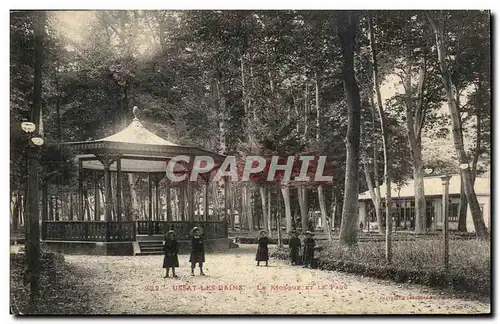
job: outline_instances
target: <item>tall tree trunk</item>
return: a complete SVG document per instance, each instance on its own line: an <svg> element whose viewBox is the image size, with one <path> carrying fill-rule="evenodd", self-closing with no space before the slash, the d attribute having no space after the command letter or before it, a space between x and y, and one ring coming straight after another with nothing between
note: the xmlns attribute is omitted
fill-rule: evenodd
<svg viewBox="0 0 500 324"><path fill-rule="evenodd" d="M248 189L248 202L247 207L248 207L249 227L251 227L253 232L254 228L255 230L255 220L254 216L255 216L253 212L254 210L253 206L254 202L253 197L253 186L250 186ZM258 228L258 223L257 226Z"/></svg>
<svg viewBox="0 0 500 324"><path fill-rule="evenodd" d="M476 137L475 146L472 165L473 181L474 183L477 175L477 167L480 155L481 155L481 135L482 129L481 125L482 121L482 111L483 107L482 98L482 81L480 77L477 83L476 96L476 105L475 109L476 119Z"/></svg>
<svg viewBox="0 0 500 324"><path fill-rule="evenodd" d="M48 189L46 184L45 182L42 186L42 206L41 204L42 210L42 220L48 220L48 209L47 211L48 205Z"/></svg>
<svg viewBox="0 0 500 324"><path fill-rule="evenodd" d="M185 186L184 182L180 182L178 187L179 191L179 204L178 208L179 212L179 220L182 221L186 221L185 214Z"/></svg>
<svg viewBox="0 0 500 324"><path fill-rule="evenodd" d="M371 176L370 164L367 157L368 153L367 151L363 156L362 154L362 164L366 182L374 207L375 212L377 219L378 228L378 232L382 234L385 232L383 224L381 208L380 187L378 179L378 170L377 172L378 165L377 161L378 157L377 145L375 135L376 129L375 125L376 121L375 114L375 110L374 106L373 99L371 99L371 108L373 119L373 133L372 137L373 149L373 165L374 177L376 184L374 189L374 187ZM364 148L368 146L367 136L362 123L360 129ZM363 220L369 225L369 221Z"/></svg>
<svg viewBox="0 0 500 324"><path fill-rule="evenodd" d="M172 221L172 205L171 188L171 184L169 179L167 177L165 180L165 198L166 216L166 220L168 221Z"/></svg>
<svg viewBox="0 0 500 324"><path fill-rule="evenodd" d="M296 186L298 187L297 188L301 217L301 224L302 230L303 232L307 230L308 228L308 216L307 195L307 189L304 184L300 184Z"/></svg>
<svg viewBox="0 0 500 324"><path fill-rule="evenodd" d="M133 199L132 194L132 189L130 183L130 179L129 174L122 172L122 186L123 184L122 192L123 198L122 200L124 208L123 210L124 214L124 220L127 221L131 221L135 220L136 212L136 208L135 208ZM135 190L134 193L135 195ZM137 203L136 201L135 204Z"/></svg>
<svg viewBox="0 0 500 324"><path fill-rule="evenodd" d="M14 231L20 230L19 229L19 216L21 208L20 207L20 199L19 190L17 190L15 194L15 202L13 212L12 226Z"/></svg>
<svg viewBox="0 0 500 324"><path fill-rule="evenodd" d="M467 219L467 207L468 209L467 198L465 192L465 190L463 181L463 177L461 176L460 202L459 208L458 223L458 231L461 232L467 232L466 217Z"/></svg>
<svg viewBox="0 0 500 324"><path fill-rule="evenodd" d="M317 188L318 188L318 197L321 214L321 224L325 233L327 233L328 228L327 223L327 211L325 197L323 185L319 184Z"/></svg>
<svg viewBox="0 0 500 324"><path fill-rule="evenodd" d="M49 220L54 220L54 197L50 195L49 198L49 216L48 214Z"/></svg>
<svg viewBox="0 0 500 324"><path fill-rule="evenodd" d="M85 186L83 194L84 194L84 199L85 209L87 217L86 220L89 221L91 220L91 214L90 205L91 205L88 193L88 188L89 187ZM58 196L56 196L56 212L57 218L59 218L59 214L58 209L59 211L58 204Z"/></svg>
<svg viewBox="0 0 500 324"><path fill-rule="evenodd" d="M342 46L343 78L345 95L347 103L348 125L346 139L346 151L345 190L342 217L340 236L340 244L350 246L356 244L357 240L357 234L359 182L359 173L360 119L360 115L361 107L360 102L359 89L355 78L354 65L354 50L356 43L356 33L358 21L357 14L350 12L341 12L341 19L342 29L339 34Z"/></svg>
<svg viewBox="0 0 500 324"><path fill-rule="evenodd" d="M173 220L177 221L179 220L178 205L178 187L174 187L173 194Z"/></svg>
<svg viewBox="0 0 500 324"><path fill-rule="evenodd" d="M28 312L32 312L38 303L39 291L40 263L40 244L39 201L38 184L39 148L30 147L28 154L28 180L29 201L27 201L29 218L25 224L25 246L27 266L25 276L30 282L30 306ZM40 119L40 115L42 103L43 91L42 87L43 83L43 63L46 12L39 10L34 23L34 67L33 91L32 121L38 126ZM37 128L37 132L40 132L40 127Z"/></svg>
<svg viewBox="0 0 500 324"><path fill-rule="evenodd" d="M423 173L423 163L421 149L421 127L415 119L418 119L417 112L423 108L421 106L417 107L415 112L413 100L411 76L412 72L411 61L411 52L407 56L407 67L405 85L406 126L413 166L413 173L415 197L415 233L422 233L426 232L426 206ZM426 70L424 57L419 68L419 73L418 96L422 103L422 99Z"/></svg>
<svg viewBox="0 0 500 324"><path fill-rule="evenodd" d="M68 220L73 220L74 218L74 209L73 194L71 191L69 194L69 211Z"/></svg>
<svg viewBox="0 0 500 324"><path fill-rule="evenodd" d="M452 123L452 132L454 145L459 163L464 165L469 163L465 150L463 140L462 128L460 116L455 99L455 94L456 88L451 79L446 61L446 52L444 42L444 23L442 15L439 24L427 12L427 16L432 27L435 35L438 58L441 71L441 75L446 94L450 114ZM472 216L476 233L479 238L489 238L489 233L486 227L484 220L475 191L473 181L473 175L470 168L461 169L461 174L463 181L465 191Z"/></svg>
<svg viewBox="0 0 500 324"><path fill-rule="evenodd" d="M321 114L320 107L319 88L318 74L316 71L315 76L315 92L316 112L316 140L318 141L320 140L321 128Z"/></svg>
<svg viewBox="0 0 500 324"><path fill-rule="evenodd" d="M288 200L288 209L285 202L285 213L288 213L290 216L286 218L287 227L287 232L289 232L289 227L291 231L291 222L290 204L289 189L288 184L286 184L282 185L282 184L278 182L277 185L278 188L277 193L277 201L276 222L278 242L278 247L282 246L281 220L281 201L279 192L280 188L283 194L284 200Z"/></svg>
<svg viewBox="0 0 500 324"><path fill-rule="evenodd" d="M26 204L27 206L26 197L26 191L24 191L24 193L21 197L21 211L20 224L24 227L26 223Z"/></svg>
<svg viewBox="0 0 500 324"><path fill-rule="evenodd" d="M267 190L267 212L268 222L267 220L268 227L267 229L269 233L269 235L272 235L272 231L271 212L271 188L268 187Z"/></svg>
<svg viewBox="0 0 500 324"><path fill-rule="evenodd" d="M424 233L427 231L426 220L426 205L424 184L423 167L424 167L423 162L420 153L414 157L413 179L414 177L415 203L415 233ZM417 149L420 150L420 148Z"/></svg>
<svg viewBox="0 0 500 324"><path fill-rule="evenodd" d="M234 231L235 231L235 213L240 209L238 209L236 201L237 191L236 183L232 186L231 187L230 197L231 205L231 230Z"/></svg>
<svg viewBox="0 0 500 324"><path fill-rule="evenodd" d="M242 216L240 222L240 227L244 227L248 228L249 227L248 212L248 206L247 208L248 203L247 184L244 183L242 186L241 201L241 206Z"/></svg>
<svg viewBox="0 0 500 324"><path fill-rule="evenodd" d="M383 220L381 206L381 196L379 176L378 161L378 140L374 135L373 144L373 161L374 181L375 189L374 187L375 201L372 196L373 203L374 202L376 218L377 218L378 230L380 234L384 234L385 232L383 224ZM371 110L373 125L373 132L375 135L376 127L376 111L372 96L370 96ZM377 104L381 107L383 107L381 98L380 89L378 82L378 73L377 75L377 83L374 82L374 86L377 97ZM376 55L375 57L375 63L377 63Z"/></svg>
<svg viewBox="0 0 500 324"><path fill-rule="evenodd" d="M246 184L242 183L240 186L240 201L239 199L240 207L240 215L239 219L240 227L240 231L242 231L247 224L246 215L247 210L246 207L246 196L245 192L246 192L244 188Z"/></svg>
<svg viewBox="0 0 500 324"><path fill-rule="evenodd" d="M386 227L385 231L386 245L386 263L392 263L392 244L391 240L392 222L392 213L391 180L390 157L389 155L387 127L379 86L380 85L379 80L376 47L374 39L373 29L370 12L369 11L368 16L370 35L371 54L373 69L373 76L374 86L377 98L377 105L381 127L384 157L384 172L386 187Z"/></svg>
<svg viewBox="0 0 500 324"><path fill-rule="evenodd" d="M54 202L55 216L55 220L58 221L60 220L60 216L59 201L59 196L57 195L53 197L55 198Z"/></svg>
<svg viewBox="0 0 500 324"><path fill-rule="evenodd" d="M476 119L476 137L475 146L472 164L472 181L474 185L477 174L477 166L480 154L481 154L481 120L482 102L481 98L482 92L482 86L481 79L479 79L477 84L476 93L476 105L475 109ZM463 232L467 232L466 222L467 214L467 207L468 209L467 198L465 193L464 180L462 176L461 177L460 205L459 208L458 231ZM457 104L459 97L457 93Z"/></svg>
<svg viewBox="0 0 500 324"><path fill-rule="evenodd" d="M127 173L131 203L131 216L132 220L135 220L139 214L139 205L137 197L137 192L135 186L135 175L131 173Z"/></svg>
<svg viewBox="0 0 500 324"><path fill-rule="evenodd" d="M117 175L115 171L114 175L111 171L110 173L111 181L111 196L113 215L114 215L113 218L114 221L118 221L120 216L117 214L118 210L118 203L116 198L117 186L117 180L116 182Z"/></svg>
<svg viewBox="0 0 500 324"><path fill-rule="evenodd" d="M304 140L306 141L308 140L309 130L309 86L306 82L305 88L304 99Z"/></svg>
<svg viewBox="0 0 500 324"><path fill-rule="evenodd" d="M213 181L211 184L212 186L212 190L213 214L213 220L220 220L220 203L218 190L218 186L217 182Z"/></svg>
<svg viewBox="0 0 500 324"><path fill-rule="evenodd" d="M226 154L227 149L226 145L227 141L226 136L227 131L226 130L226 118L227 120L226 111L226 102L224 90L223 83L217 80L217 96L219 107L218 116L219 114L219 153Z"/></svg>
<svg viewBox="0 0 500 324"><path fill-rule="evenodd" d="M259 184L259 188L261 199L262 210L263 220L263 228L267 231L269 226L268 223L268 209L267 202L268 204L267 195L267 191L268 189L265 184L261 184L260 186Z"/></svg>
<svg viewBox="0 0 500 324"><path fill-rule="evenodd" d="M291 210L290 195L289 184L284 182L281 186L281 191L282 193L285 210L286 226L286 232L289 233L292 231L292 219Z"/></svg>

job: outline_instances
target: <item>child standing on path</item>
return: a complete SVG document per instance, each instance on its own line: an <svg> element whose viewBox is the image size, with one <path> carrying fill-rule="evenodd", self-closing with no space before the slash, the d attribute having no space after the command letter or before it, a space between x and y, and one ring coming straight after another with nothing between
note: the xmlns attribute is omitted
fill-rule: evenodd
<svg viewBox="0 0 500 324"><path fill-rule="evenodd" d="M178 243L175 238L176 236L175 231L171 230L166 234L165 241L164 249L165 254L163 264L163 268L166 268L165 278L169 277L169 269L172 268L172 277L178 277L175 273L175 267L179 267L178 254L179 249L178 247Z"/></svg>
<svg viewBox="0 0 500 324"><path fill-rule="evenodd" d="M289 241L290 255L291 261L291 265L297 265L300 260L299 256L299 252L301 247L301 241L296 232L296 230L292 230L292 236Z"/></svg>
<svg viewBox="0 0 500 324"><path fill-rule="evenodd" d="M267 232L265 230L261 230L260 233L260 237L258 241L258 247L256 255L257 266L260 266L259 265L261 261L265 261L265 266L268 266L268 258L269 260L268 248L269 240L267 236Z"/></svg>
<svg viewBox="0 0 500 324"><path fill-rule="evenodd" d="M304 267L307 268L312 268L312 265L314 257L314 253L315 241L313 238L313 233L307 230L306 234L306 238L304 241L304 250L303 254L304 262Z"/></svg>
<svg viewBox="0 0 500 324"><path fill-rule="evenodd" d="M205 261L204 247L204 243L201 235L201 231L198 227L194 227L191 231L192 238L191 245L191 253L190 257L191 269L191 275L194 276L194 269L197 262L200 268L200 275L205 276L203 269L203 264Z"/></svg>

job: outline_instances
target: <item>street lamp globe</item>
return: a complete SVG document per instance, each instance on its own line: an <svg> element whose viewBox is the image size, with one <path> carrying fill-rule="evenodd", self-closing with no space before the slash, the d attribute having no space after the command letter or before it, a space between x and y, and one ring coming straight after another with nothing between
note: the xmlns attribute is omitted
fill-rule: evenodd
<svg viewBox="0 0 500 324"><path fill-rule="evenodd" d="M23 131L27 133L31 133L35 131L36 127L36 125L34 123L30 122L24 122L20 124Z"/></svg>
<svg viewBox="0 0 500 324"><path fill-rule="evenodd" d="M32 139L31 137L31 141L37 146L40 146L44 144L44 142L43 138L39 137L33 137Z"/></svg>

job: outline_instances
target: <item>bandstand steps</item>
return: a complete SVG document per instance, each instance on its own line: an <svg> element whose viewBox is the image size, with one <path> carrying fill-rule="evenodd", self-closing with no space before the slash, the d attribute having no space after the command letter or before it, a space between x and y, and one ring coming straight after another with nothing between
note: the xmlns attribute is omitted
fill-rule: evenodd
<svg viewBox="0 0 500 324"><path fill-rule="evenodd" d="M137 252L136 256L147 255L163 255L163 252L153 251L143 251L138 253Z"/></svg>
<svg viewBox="0 0 500 324"><path fill-rule="evenodd" d="M160 255L164 253L163 250L163 241L139 241L139 246L140 252L135 255Z"/></svg>

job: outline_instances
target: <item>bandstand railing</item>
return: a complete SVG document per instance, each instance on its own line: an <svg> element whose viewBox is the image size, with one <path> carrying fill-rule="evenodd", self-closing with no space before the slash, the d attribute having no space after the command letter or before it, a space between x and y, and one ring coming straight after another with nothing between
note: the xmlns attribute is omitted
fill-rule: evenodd
<svg viewBox="0 0 500 324"><path fill-rule="evenodd" d="M136 241L136 222L132 221L114 221L110 222L94 221L42 221L42 240L51 241L84 241L105 242L112 241L121 242Z"/></svg>
<svg viewBox="0 0 500 324"><path fill-rule="evenodd" d="M137 221L113 221L109 222L101 221L42 221L42 240L47 241L80 241L103 242L127 242L136 240L136 235L163 235L170 230L175 230L178 240L186 240L190 239L190 232L193 227L198 227L202 229L203 235L206 239L228 238L228 223L224 221L159 221L139 220Z"/></svg>
<svg viewBox="0 0 500 324"><path fill-rule="evenodd" d="M137 223L137 235L162 235L170 230L175 231L178 240L186 240L190 238L190 231L194 226L201 228L203 233L204 238L208 239L227 238L228 236L228 227L227 222L223 221L157 221L139 220Z"/></svg>

